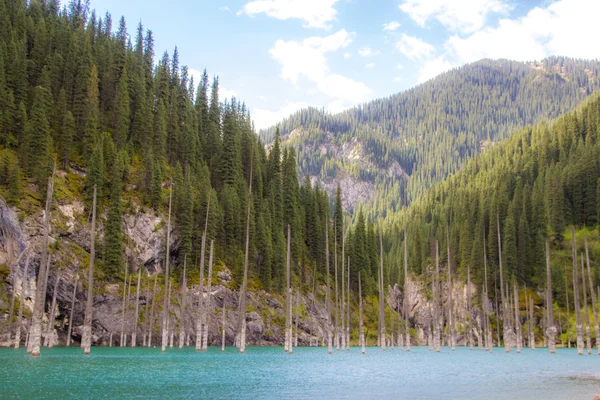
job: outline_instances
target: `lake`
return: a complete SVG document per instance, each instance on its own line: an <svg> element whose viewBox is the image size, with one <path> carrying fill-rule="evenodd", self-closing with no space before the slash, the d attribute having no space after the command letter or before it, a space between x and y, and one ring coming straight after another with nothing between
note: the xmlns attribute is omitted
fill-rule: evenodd
<svg viewBox="0 0 600 400"><path fill-rule="evenodd" d="M56 347L52 349L42 348L42 357L34 358L26 355L24 347L19 350L0 348L0 398L76 398L80 399L147 398L161 399L170 398L200 399L213 398L240 399L307 399L324 398L347 399L402 399L590 399L600 394L600 355L577 356L575 349L558 349L554 356L545 349L523 349L521 354L512 353L506 354L498 347L492 355L483 351L458 348L453 352L444 347L441 353L430 352L427 347L414 347L410 353L369 347L363 356L358 348L327 355L327 349L322 347L295 348L293 355L285 354L282 348L248 347L245 354L239 354L236 348L230 347L223 353L216 347L203 354L191 347L180 350L175 348L161 354L160 349L93 347L91 356L84 357L79 347L64 348Z"/></svg>

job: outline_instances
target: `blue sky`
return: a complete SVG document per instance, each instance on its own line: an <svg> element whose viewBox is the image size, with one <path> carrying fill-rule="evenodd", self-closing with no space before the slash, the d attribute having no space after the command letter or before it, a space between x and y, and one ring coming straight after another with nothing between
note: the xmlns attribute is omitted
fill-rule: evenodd
<svg viewBox="0 0 600 400"><path fill-rule="evenodd" d="M154 31L157 58L166 50L171 54L175 46L179 48L180 61L197 76L205 67L210 75L219 75L222 97L235 95L249 106L258 129L270 126L300 108L311 105L337 112L357 104L403 91L427 80L446 70L484 58L506 58L524 61L539 60L550 55L562 55L581 58L600 58L600 46L595 43L597 17L600 13L600 0L535 0L527 1L493 0L220 0L207 1L173 0L168 2L151 0L91 0L91 5L101 17L109 10L115 28L121 15L125 16L132 36L140 19L146 28Z"/></svg>

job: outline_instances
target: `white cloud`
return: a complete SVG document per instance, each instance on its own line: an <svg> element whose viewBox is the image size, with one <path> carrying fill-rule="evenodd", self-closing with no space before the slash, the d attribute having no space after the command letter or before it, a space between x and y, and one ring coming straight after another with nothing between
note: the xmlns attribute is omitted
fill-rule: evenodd
<svg viewBox="0 0 600 400"><path fill-rule="evenodd" d="M413 61L417 60L421 60L426 58L430 56L435 50L433 46L416 37L410 36L403 34L400 40L396 43L396 47L400 52Z"/></svg>
<svg viewBox="0 0 600 400"><path fill-rule="evenodd" d="M359 55L363 57L367 57L380 55L381 53L379 50L375 51L374 51L369 47L362 47L358 52Z"/></svg>
<svg viewBox="0 0 600 400"><path fill-rule="evenodd" d="M395 83L399 83L403 82L403 78L399 76L397 76L393 78L393 82Z"/></svg>
<svg viewBox="0 0 600 400"><path fill-rule="evenodd" d="M278 40L269 52L272 57L281 64L282 68L280 75L281 78L296 84L299 77L303 75L308 79L312 81L317 81L323 79L329 71L326 57L326 53L335 51L339 49L347 47L353 40L354 34L343 29L327 37L311 37L303 40L302 42Z"/></svg>
<svg viewBox="0 0 600 400"><path fill-rule="evenodd" d="M404 68L405 67L401 64L397 64L396 67L397 70L403 70Z"/></svg>
<svg viewBox="0 0 600 400"><path fill-rule="evenodd" d="M418 83L422 83L452 68L453 64L446 60L442 57L438 57L424 62L418 73Z"/></svg>
<svg viewBox="0 0 600 400"><path fill-rule="evenodd" d="M263 95L259 96L258 95L258 99L263 102L269 101L267 100L269 99L265 96L261 96Z"/></svg>
<svg viewBox="0 0 600 400"><path fill-rule="evenodd" d="M343 59L348 59L352 58L352 54L348 52L344 52L343 57L345 58Z"/></svg>
<svg viewBox="0 0 600 400"><path fill-rule="evenodd" d="M219 97L220 101L225 101L225 99L227 99L231 100L232 97L236 97L239 101L240 100L238 95L236 91L235 90L226 88L222 86L219 86Z"/></svg>
<svg viewBox="0 0 600 400"><path fill-rule="evenodd" d="M470 33L476 31L484 26L488 15L500 13L507 13L511 8L506 0L403 0L399 6L402 11L406 13L420 26L424 27L429 19L434 18L440 23L448 29L465 33Z"/></svg>
<svg viewBox="0 0 600 400"><path fill-rule="evenodd" d="M274 125L299 110L308 107L315 105L302 102L290 102L286 100L283 106L276 110L270 110L259 108L251 109L251 116L257 130L264 129Z"/></svg>
<svg viewBox="0 0 600 400"><path fill-rule="evenodd" d="M557 55L577 58L596 59L600 58L600 46L590 45L589 41L583 39L597 36L596 19L600 12L600 2L589 2L585 0L558 0L545 7L533 7L525 16L515 19L500 19L496 27L485 27L466 36L453 35L446 40L443 53L435 55L432 48L425 46L425 50L418 51L417 40L405 40L397 44L398 49L414 61L418 62L420 66L418 77L419 82L423 82L448 69L485 58L496 59L503 58L520 61L540 60L552 55Z"/></svg>
<svg viewBox="0 0 600 400"><path fill-rule="evenodd" d="M270 51L270 55L282 66L280 76L283 80L291 82L296 86L302 78L316 85L314 89L309 89L308 93L320 92L330 98L331 102L339 102L346 107L366 100L372 91L363 83L330 71L327 59L327 54L347 47L352 41L355 35L343 29L333 34L325 37L312 37L299 41L288 41L278 40Z"/></svg>
<svg viewBox="0 0 600 400"><path fill-rule="evenodd" d="M220 11L229 12L227 13L232 13L231 9L227 6L223 6L218 9Z"/></svg>
<svg viewBox="0 0 600 400"><path fill-rule="evenodd" d="M365 66L365 68L370 69L375 67L375 63L373 62L369 62L371 63L367 63Z"/></svg>
<svg viewBox="0 0 600 400"><path fill-rule="evenodd" d="M383 30L386 31L394 31L398 29L401 25L401 24L396 21L391 21L393 22L385 23L383 25Z"/></svg>
<svg viewBox="0 0 600 400"><path fill-rule="evenodd" d="M203 71L198 70L193 68L188 68L188 76L194 80L194 85L197 87L200 82L202 77Z"/></svg>
<svg viewBox="0 0 600 400"><path fill-rule="evenodd" d="M334 21L337 12L333 7L338 0L254 0L247 3L236 13L239 15L244 13L251 16L263 13L271 17L282 20L293 19L299 19L304 21L304 27L309 28L316 28L331 29L329 22Z"/></svg>

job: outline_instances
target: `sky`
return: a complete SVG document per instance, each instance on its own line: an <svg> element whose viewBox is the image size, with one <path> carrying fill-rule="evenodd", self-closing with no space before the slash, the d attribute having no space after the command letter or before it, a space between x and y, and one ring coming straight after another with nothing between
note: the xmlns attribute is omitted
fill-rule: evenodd
<svg viewBox="0 0 600 400"><path fill-rule="evenodd" d="M181 65L187 65L197 84L202 70L219 77L221 99L235 96L249 107L257 130L271 126L299 109L309 106L324 108L334 113L374 99L388 96L411 88L453 68L485 58L533 61L554 55L593 59L600 59L597 28L600 0L349 0L169 0L91 0L90 5L101 16L110 11L115 28L121 15L125 16L131 36L140 20L145 28L153 31L157 58L166 50L171 54L177 45Z"/></svg>

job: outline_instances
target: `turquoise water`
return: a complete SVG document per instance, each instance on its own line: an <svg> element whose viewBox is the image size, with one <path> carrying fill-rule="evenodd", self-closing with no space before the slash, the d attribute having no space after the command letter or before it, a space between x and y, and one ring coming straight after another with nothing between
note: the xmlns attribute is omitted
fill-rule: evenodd
<svg viewBox="0 0 600 400"><path fill-rule="evenodd" d="M413 347L413 352L385 351L372 347L362 356L358 348L328 355L326 348L297 348L292 355L285 354L281 348L249 347L243 356L234 348L227 348L224 354L218 348L210 348L207 353L197 353L194 348L172 349L162 354L159 349L137 348L92 348L92 356L84 357L80 348L64 348L42 349L42 356L38 358L27 356L24 350L0 348L0 399L25 398L76 398L80 399L147 398L163 399L170 398L203 399L211 398L240 399L319 399L323 398L398 399L591 399L600 393L600 356L577 356L575 349L559 349L555 355L550 355L546 349L525 350L520 354L506 354L499 348L493 354L459 347L454 353L445 348L439 353L431 352L425 347Z"/></svg>

